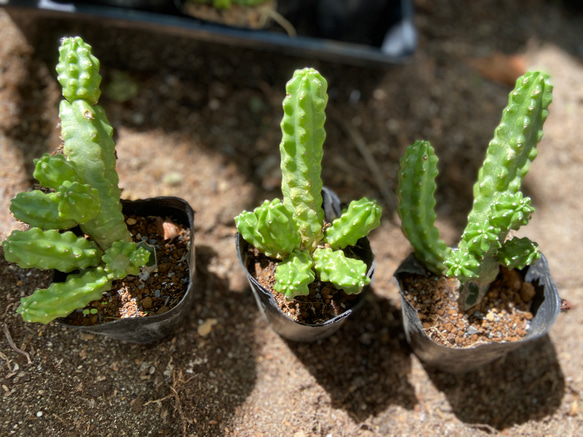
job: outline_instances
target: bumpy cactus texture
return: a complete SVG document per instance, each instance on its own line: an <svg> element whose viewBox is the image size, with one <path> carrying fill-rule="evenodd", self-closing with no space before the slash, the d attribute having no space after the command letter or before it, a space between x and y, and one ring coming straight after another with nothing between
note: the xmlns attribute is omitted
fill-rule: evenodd
<svg viewBox="0 0 583 437"><path fill-rule="evenodd" d="M322 194L321 165L326 134L324 129L326 104L328 100L326 80L314 69L308 68L296 71L286 87L287 94L283 102L284 113L281 124L282 138L280 145L283 200L266 201L252 212L245 211L235 218L237 229L246 241L268 256L282 260L277 267L275 289L291 299L297 295L309 295L309 286L317 277L350 294L360 292L370 281L365 262L344 256L343 249L356 244L359 239L366 236L379 225L382 211L377 203L366 198L352 202L346 210L330 224L326 224L322 204Z"/></svg>
<svg viewBox="0 0 583 437"><path fill-rule="evenodd" d="M416 256L429 270L438 275L446 273L444 262L450 251L443 240L439 239L439 231L435 226L436 215L434 209L436 202L434 196L436 188L435 179L438 173L437 166L438 159L428 141L418 141L408 147L400 163L398 198L398 213L401 219L403 232L415 249Z"/></svg>
<svg viewBox="0 0 583 437"><path fill-rule="evenodd" d="M115 166L116 159L111 127L102 108L97 105L100 95L99 61L92 55L91 48L79 37L63 39L57 68L58 80L62 86L65 99L60 103L61 135L64 141L63 154L45 155L35 161L34 177L51 192L36 190L19 194L13 199L10 208L16 218L32 226L27 232L14 231L3 243L6 259L24 268L56 269L65 272L80 270L78 274L68 276L65 283L52 285L47 290L38 290L31 296L22 300L18 311L26 321L47 323L55 318L68 315L72 311L100 297L103 290L112 280L139 273L139 267L147 263L150 255L148 250L136 247L124 221ZM89 239L78 237L72 232L60 232L78 226Z"/></svg>
<svg viewBox="0 0 583 437"><path fill-rule="evenodd" d="M548 75L538 72L529 72L517 80L515 88L510 94L508 105L503 112L501 121L488 147L486 158L479 172L478 179L474 186L474 203L468 218L468 222L457 248L453 250L445 248L434 225L435 215L433 211L435 203L433 195L435 189L436 161L433 150L428 142L417 142L410 146L401 162L398 194L400 198L399 213L401 217L403 230L413 246L417 257L433 272L457 278L461 281L460 299L467 309L479 302L498 273L501 264L511 268L522 268L534 262L540 256L536 244L527 239L506 240L510 230L516 230L527 224L533 211L530 200L520 192L521 183L537 153L536 147L543 134L543 125L548 115L548 107L552 100L552 87Z"/></svg>

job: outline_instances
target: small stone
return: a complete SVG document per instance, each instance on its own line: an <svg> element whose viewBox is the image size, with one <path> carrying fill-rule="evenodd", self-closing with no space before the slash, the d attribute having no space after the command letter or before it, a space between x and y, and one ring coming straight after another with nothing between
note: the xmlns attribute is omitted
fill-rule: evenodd
<svg viewBox="0 0 583 437"><path fill-rule="evenodd" d="M479 332L478 329L473 326L470 326L468 329L467 334L469 335L473 335L478 333Z"/></svg>
<svg viewBox="0 0 583 437"><path fill-rule="evenodd" d="M214 325L218 323L218 320L215 318L210 318L206 320L202 323L202 324L198 326L197 331L198 334L203 337L207 336L211 332Z"/></svg>
<svg viewBox="0 0 583 437"><path fill-rule="evenodd" d="M534 287L531 283L525 282L521 285L520 291L520 295L523 301L526 302L530 302L534 297L536 293Z"/></svg>
<svg viewBox="0 0 583 437"><path fill-rule="evenodd" d="M142 304L144 309L151 309L152 307L153 302L151 297L147 296L149 297L145 297L142 301Z"/></svg>
<svg viewBox="0 0 583 437"><path fill-rule="evenodd" d="M162 314L168 311L169 309L169 307L165 305L161 307L156 313L157 314Z"/></svg>

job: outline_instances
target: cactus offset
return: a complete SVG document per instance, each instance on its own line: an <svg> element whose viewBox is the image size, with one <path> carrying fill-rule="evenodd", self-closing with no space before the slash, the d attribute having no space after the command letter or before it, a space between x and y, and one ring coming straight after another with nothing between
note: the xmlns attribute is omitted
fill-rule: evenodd
<svg viewBox="0 0 583 437"><path fill-rule="evenodd" d="M45 155L35 161L34 177L51 192L37 190L19 194L13 200L10 208L16 218L32 226L27 232L14 231L3 243L6 259L24 268L55 269L64 272L79 270L77 274L69 275L65 283L53 284L47 289L37 290L32 296L22 299L19 311L26 321L47 323L101 297L101 293L111 287L112 280L139 273L139 268L147 263L150 257L150 251L133 243L122 213L118 176L115 169L116 159L111 127L102 108L97 105L100 95L99 61L91 54L91 48L80 37L62 39L59 62L56 68L65 99L60 103L61 135L64 141L63 154ZM72 232L60 232L78 226L88 238L78 237Z"/></svg>
<svg viewBox="0 0 583 437"><path fill-rule="evenodd" d="M445 249L433 224L435 218L433 193L435 189L434 178L436 173L431 146L425 142L418 142L409 147L401 163L399 186L400 203L399 208L403 231L413 245L417 257L432 272L458 278L461 282L460 301L466 309L478 303L487 291L490 283L497 277L501 263L509 268L522 268L534 262L540 256L536 244L527 239L506 240L509 232L527 224L533 211L529 198L525 198L520 191L521 183L537 153L536 146L543 134L542 128L548 114L548 107L552 99L552 86L547 75L531 71L518 79L514 90L510 93L508 105L503 112L502 118L488 147L486 158L474 186L474 205L468 216L468 222L457 248L453 250Z"/></svg>
<svg viewBox="0 0 583 437"><path fill-rule="evenodd" d="M348 208L330 224L326 224L322 204L321 164L325 137L325 108L328 100L326 80L315 70L307 68L296 71L286 87L287 94L283 103L284 114L281 122L282 140L280 145L283 200L266 201L252 212L245 211L235 218L237 229L245 240L267 255L281 260L276 270L276 283L274 288L290 299L296 296L309 294L309 286L317 277L350 294L357 293L369 282L366 265L363 261L347 257L342 250L354 244L380 224L381 208L377 203L366 198L351 203Z"/></svg>

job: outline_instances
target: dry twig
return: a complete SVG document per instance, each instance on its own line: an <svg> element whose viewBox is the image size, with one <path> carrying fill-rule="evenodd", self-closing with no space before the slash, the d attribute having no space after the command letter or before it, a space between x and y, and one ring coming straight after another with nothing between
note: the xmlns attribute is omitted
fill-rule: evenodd
<svg viewBox="0 0 583 437"><path fill-rule="evenodd" d="M366 164L370 171L380 193L383 198L384 202L391 212L391 220L398 225L398 218L395 213L397 209L397 200L395 196L388 187L388 183L384 177L374 157L370 151L364 139L360 133L348 123L340 119L338 115L333 114L335 120L339 126L341 126L351 139L359 152L363 157Z"/></svg>
<svg viewBox="0 0 583 437"><path fill-rule="evenodd" d="M32 361L29 354L21 349L17 347L12 339L10 332L7 325L5 323L3 326L3 330L9 344L14 351L20 354L25 356L27 359L28 364L32 364Z"/></svg>

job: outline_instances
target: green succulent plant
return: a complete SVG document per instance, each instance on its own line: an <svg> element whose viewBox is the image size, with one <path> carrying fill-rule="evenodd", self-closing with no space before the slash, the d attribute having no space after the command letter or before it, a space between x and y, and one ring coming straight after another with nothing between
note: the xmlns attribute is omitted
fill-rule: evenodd
<svg viewBox="0 0 583 437"><path fill-rule="evenodd" d="M520 269L535 262L540 256L537 245L526 238L507 239L509 232L527 224L534 210L528 197L523 196L520 190L522 181L537 153L536 147L543 135L543 126L548 114L548 107L552 100L552 86L547 75L540 72L528 72L517 80L494 136L488 147L486 157L473 189L474 201L466 227L456 248L449 248L439 236L439 232L434 224L436 217L434 210L437 169L437 158L431 145L426 141L418 141L408 147L400 163L398 194L399 202L398 211L402 224L402 230L413 246L416 258L435 274L458 278L460 282L460 302L466 310L479 303L498 274L501 265Z"/></svg>
<svg viewBox="0 0 583 437"><path fill-rule="evenodd" d="M47 189L20 193L12 200L10 209L16 218L32 226L28 231L15 231L2 243L6 259L24 268L55 269L65 273L72 272L63 283L53 283L46 289L37 290L30 296L23 298L17 311L25 321L47 323L58 317L62 317L98 298L112 286L112 280L139 273L140 267L148 263L153 249L133 242L124 220L115 166L116 158L111 126L102 107L97 104L100 96L99 60L92 54L91 47L79 37L63 38L59 51L59 61L56 68L64 99L60 102L61 135L64 142L62 154L44 155L35 161L34 177ZM78 236L69 229L80 226L83 236Z"/></svg>
<svg viewBox="0 0 583 437"><path fill-rule="evenodd" d="M226 9L230 8L232 4L243 6L256 6L263 3L267 2L269 0L188 0L194 3L207 4L211 5L217 9Z"/></svg>
<svg viewBox="0 0 583 437"><path fill-rule="evenodd" d="M380 224L381 208L375 201L364 198L350 203L340 216L330 223L326 223L322 202L321 164L326 133L324 129L326 104L328 100L326 80L314 69L308 68L296 71L286 87L287 95L283 102L284 113L281 124L282 138L280 146L283 200L277 199L266 201L253 211L244 211L235 218L238 231L246 241L268 256L281 260L277 267L275 289L285 295L287 299L309 294L309 285L318 277L351 295L358 293L371 281L367 276L367 266L363 261L347 256L343 249L354 244Z"/></svg>

